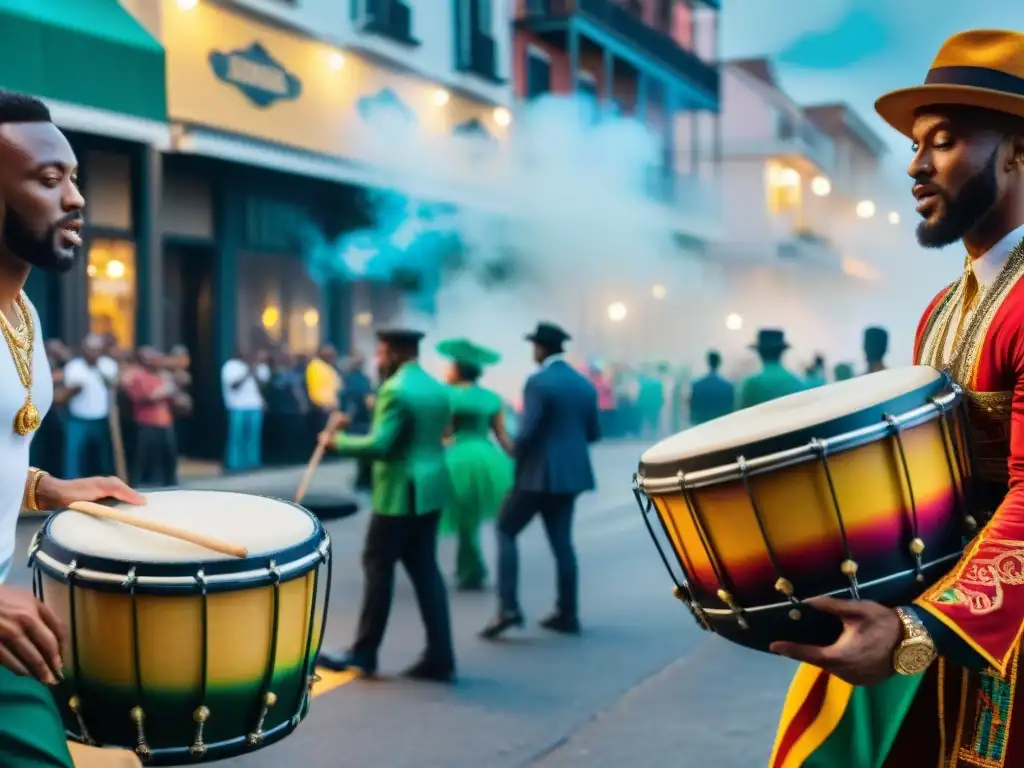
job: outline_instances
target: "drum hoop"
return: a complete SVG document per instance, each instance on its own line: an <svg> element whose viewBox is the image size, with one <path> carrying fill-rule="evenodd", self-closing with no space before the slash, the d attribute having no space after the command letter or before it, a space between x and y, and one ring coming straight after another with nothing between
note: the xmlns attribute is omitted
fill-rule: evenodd
<svg viewBox="0 0 1024 768"><path fill-rule="evenodd" d="M913 577L917 570L912 568L901 571L867 582L859 582L858 586L860 590L866 590L874 586L884 584L895 579ZM784 601L765 605L743 606L743 612L749 614L792 607L789 601ZM940 557L925 564L926 569L961 559L963 554L958 552ZM699 604L703 613L714 616L729 617L734 615L734 610L727 608L709 608ZM846 587L814 596L815 597L829 597L842 598L849 595L851 591L850 587ZM805 598L809 600L814 598Z"/></svg>
<svg viewBox="0 0 1024 768"><path fill-rule="evenodd" d="M657 495L727 483L820 459L822 452L829 456L879 441L894 434L894 430L903 430L919 426L942 416L949 411L962 396L962 389L954 383L948 390L935 397L928 403L885 421L831 437L812 440L803 445L762 456L689 473L679 472L674 477L660 478L646 478L643 473L645 467L641 464L635 483L645 492ZM740 454L743 446L736 446L735 451Z"/></svg>
<svg viewBox="0 0 1024 768"><path fill-rule="evenodd" d="M29 565L35 565L46 574L65 583L73 571L76 583L91 584L101 587L123 589L129 573L134 570L137 589L141 594L150 589L160 592L198 590L196 575L202 570L211 591L229 591L233 589L246 589L274 582L275 577L284 582L312 570L330 551L330 538L317 517L295 502L264 496L302 511L313 523L313 530L304 540L282 549L242 558L172 562L138 562L80 553L57 543L50 532L52 522L59 512L49 517L34 537L29 549ZM225 491L209 491L213 493L238 493Z"/></svg>

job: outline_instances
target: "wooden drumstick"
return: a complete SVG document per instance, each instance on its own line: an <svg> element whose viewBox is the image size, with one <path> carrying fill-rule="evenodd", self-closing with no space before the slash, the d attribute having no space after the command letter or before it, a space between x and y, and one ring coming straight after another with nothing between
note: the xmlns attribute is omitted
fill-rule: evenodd
<svg viewBox="0 0 1024 768"><path fill-rule="evenodd" d="M172 525L88 501L69 503L69 509L94 517L111 520L189 542L198 546L235 557L242 558L249 556L246 547L217 539L208 535L183 529Z"/></svg>
<svg viewBox="0 0 1024 768"><path fill-rule="evenodd" d="M295 503L300 504L308 491L315 473L325 453L327 446L326 441L320 439L309 461L296 492ZM342 418L342 414L337 411L331 411L323 432L331 432L338 426Z"/></svg>
<svg viewBox="0 0 1024 768"><path fill-rule="evenodd" d="M119 406L117 400L117 388L112 386L109 390L108 427L110 435L116 474L124 483L128 484L128 477L125 452L121 426Z"/></svg>

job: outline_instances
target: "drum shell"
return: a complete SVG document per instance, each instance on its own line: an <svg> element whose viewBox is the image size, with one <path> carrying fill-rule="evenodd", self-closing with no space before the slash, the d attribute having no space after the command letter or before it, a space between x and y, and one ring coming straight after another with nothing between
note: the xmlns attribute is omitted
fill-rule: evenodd
<svg viewBox="0 0 1024 768"><path fill-rule="evenodd" d="M827 456L827 461L815 459L729 481L672 493L648 494L696 606L692 606L710 629L737 643L763 651L778 639L824 645L836 640L842 627L836 618L799 603L817 595L853 596L850 579L841 568L849 558L856 563L857 596L892 606L909 604L929 585L949 571L962 552L966 534L964 500L969 490L970 471L960 408L878 440ZM920 568L910 546L915 537L924 542ZM780 576L792 585L793 601L777 589ZM724 589L733 604L733 609L720 597Z"/></svg>
<svg viewBox="0 0 1024 768"><path fill-rule="evenodd" d="M99 558L79 557L71 577L49 565L60 548L43 533L40 550L51 557L35 557L37 594L71 630L70 644L63 652L65 680L53 691L69 735L82 741L134 749L139 744L139 733L131 710L140 706L144 715L143 732L153 765L174 765L202 762L188 751L197 740L196 712L201 705L209 711L202 728L203 760L219 759L246 753L284 737L294 729L308 711L311 676L320 645L329 592L329 539L314 519L314 536L300 545L263 557L206 563L136 564L135 573L157 570L164 575L139 577L133 593L126 578L111 581L103 576L130 573L132 565ZM217 570L204 591L198 577L182 584L181 571L196 573ZM277 698L272 707L263 708L267 689ZM274 560L281 555L298 556L297 561ZM77 714L70 705L72 696L78 700ZM259 730L259 739L248 738Z"/></svg>

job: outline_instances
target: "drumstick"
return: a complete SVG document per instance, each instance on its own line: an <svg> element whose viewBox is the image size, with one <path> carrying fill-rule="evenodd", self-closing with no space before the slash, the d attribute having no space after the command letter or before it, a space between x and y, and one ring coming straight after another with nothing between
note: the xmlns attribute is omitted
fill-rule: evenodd
<svg viewBox="0 0 1024 768"><path fill-rule="evenodd" d="M226 542L204 534L187 530L165 523L88 501L69 503L68 508L75 511L98 518L111 520L189 542L198 546L235 557L243 558L248 556L248 550L243 546Z"/></svg>
<svg viewBox="0 0 1024 768"><path fill-rule="evenodd" d="M308 491L312 481L314 474L325 453L327 446L326 440L318 440L318 443L309 461L296 492L295 503L300 504ZM337 411L332 411L329 415L325 426L324 431L329 431L335 428L340 418L340 413Z"/></svg>
<svg viewBox="0 0 1024 768"><path fill-rule="evenodd" d="M120 420L120 414L117 402L117 388L111 387L109 393L108 426L110 435L116 474L124 483L128 483L128 479L124 446Z"/></svg>

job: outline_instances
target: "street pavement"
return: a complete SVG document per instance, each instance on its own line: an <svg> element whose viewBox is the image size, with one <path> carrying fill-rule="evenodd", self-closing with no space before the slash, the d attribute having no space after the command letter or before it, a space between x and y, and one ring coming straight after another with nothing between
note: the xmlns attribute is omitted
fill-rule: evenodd
<svg viewBox="0 0 1024 768"><path fill-rule="evenodd" d="M577 507L576 534L581 581L582 637L564 637L539 630L535 622L551 609L554 593L554 566L541 526L536 522L520 537L522 601L528 627L498 643L481 642L475 635L495 609L492 594L450 593L460 682L454 686L414 683L394 678L368 681L328 675L305 722L286 740L252 754L219 763L227 768L325 767L338 768L499 768L524 766L614 768L758 768L767 764L776 721L793 665L787 661L739 648L700 630L670 592L670 582L645 529L630 490L630 478L643 444L610 442L593 451L600 490L582 497ZM345 647L353 635L361 593L360 549L367 519L365 510L354 517L326 522L333 540L335 564L325 648ZM424 637L410 585L403 572L398 579L393 610L381 656L382 675L395 674L418 657ZM284 468L247 476L193 480L187 486L247 491L285 498L293 495L302 471ZM341 462L319 469L312 493L327 492L351 485L352 466ZM454 542L445 540L440 547L441 566L449 574L454 566ZM38 521L24 520L19 527L19 551L24 552ZM13 577L15 584L29 585L29 570L21 567ZM492 530L483 531L490 563L494 562Z"/></svg>

